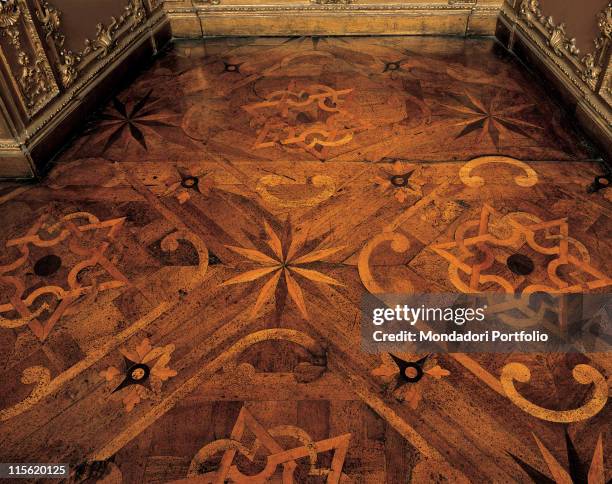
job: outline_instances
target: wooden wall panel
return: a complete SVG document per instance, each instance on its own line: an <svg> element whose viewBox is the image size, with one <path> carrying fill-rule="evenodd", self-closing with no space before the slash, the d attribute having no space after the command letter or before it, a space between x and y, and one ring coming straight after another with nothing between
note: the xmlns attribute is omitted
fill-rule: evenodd
<svg viewBox="0 0 612 484"><path fill-rule="evenodd" d="M408 34L470 35L493 34L496 19L503 0L441 0L425 2L410 0L399 2L388 0L278 0L271 1L255 0L198 0L191 2L183 0L167 0L165 9L169 16L174 34L179 37L238 35L375 35Z"/></svg>
<svg viewBox="0 0 612 484"><path fill-rule="evenodd" d="M201 17L202 33L207 36L240 35L259 35L262 31L275 35L329 35L329 31L337 35L382 35L390 33L413 35L432 30L439 34L452 35L465 32L469 14L463 11L454 11L442 16L422 11L406 13L389 12L379 9L361 9L327 12L323 16L319 10L311 10L289 9L280 15L278 9L262 10L242 10L228 8L227 10L208 12Z"/></svg>
<svg viewBox="0 0 612 484"><path fill-rule="evenodd" d="M111 17L120 17L126 4L126 0L100 0L85 2L81 0L51 0L50 4L61 13L61 26L66 38L65 43L66 47L76 52L84 48L86 40L94 38L96 34L96 27L98 23L108 24Z"/></svg>
<svg viewBox="0 0 612 484"><path fill-rule="evenodd" d="M157 45L171 38L160 0L102 0L98 2L84 2L76 0L8 0L0 5L0 100L4 107L0 112L6 125L13 126L11 140L0 142L0 177L29 177L40 173L49 159L63 144L101 97L107 97L126 76L120 66L129 60L133 72L134 63L151 57Z"/></svg>

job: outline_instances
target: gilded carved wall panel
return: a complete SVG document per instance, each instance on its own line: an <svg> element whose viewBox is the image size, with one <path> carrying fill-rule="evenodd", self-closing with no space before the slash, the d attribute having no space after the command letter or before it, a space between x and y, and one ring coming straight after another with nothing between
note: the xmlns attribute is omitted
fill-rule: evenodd
<svg viewBox="0 0 612 484"><path fill-rule="evenodd" d="M1 139L6 135L0 135L0 176L31 177L45 164L50 156L61 144L66 134L78 124L78 118L69 118L75 108L85 102L91 102L108 88L101 83L120 64L132 59L139 61L144 59L157 43L168 41L167 21L162 10L162 0L108 0L92 2L77 0L0 0L0 106L5 103L7 109L0 110L0 123L4 120L11 129L10 140Z"/></svg>
<svg viewBox="0 0 612 484"><path fill-rule="evenodd" d="M519 14L522 20L526 22L528 26L540 32L547 39L547 44L555 54L568 60L573 66L576 72L580 77L592 90L596 90L600 76L609 56L612 27L612 3L608 4L604 10L598 14L599 35L594 41L594 48L592 52L582 53L576 45L576 39L570 36L566 30L566 26L564 22L557 23L552 17L544 14L540 6L539 0L523 0L520 5Z"/></svg>
<svg viewBox="0 0 612 484"><path fill-rule="evenodd" d="M54 77L49 61L37 32L32 16L24 0L9 0L0 4L0 61L15 92L17 101L27 117L31 118L39 112L45 105L59 93L59 89Z"/></svg>
<svg viewBox="0 0 612 484"><path fill-rule="evenodd" d="M46 0L36 0L36 14L45 33L45 38L49 47L54 53L55 60L62 84L65 89L72 86L81 73L95 62L106 58L122 38L132 32L147 19L143 0L129 0L122 14L118 17L112 16L109 21L97 23L95 37L85 39L83 47L80 51L75 52L65 46L66 37L62 29L61 14L63 13ZM150 5L155 4L155 0L147 0Z"/></svg>
<svg viewBox="0 0 612 484"><path fill-rule="evenodd" d="M539 0L506 0L500 16L500 25L511 33L504 42L513 50L518 42L521 50L529 51L528 62L538 59L541 68L551 74L557 85L571 100L579 118L583 119L582 126L592 136L597 139L608 156L612 156L610 148L612 144L612 71L611 62L612 2L608 2L602 10L589 13L596 35L590 41L591 48L584 47L590 43L584 41L578 42L574 37L575 33L567 28L564 18L553 18L548 10L542 7Z"/></svg>

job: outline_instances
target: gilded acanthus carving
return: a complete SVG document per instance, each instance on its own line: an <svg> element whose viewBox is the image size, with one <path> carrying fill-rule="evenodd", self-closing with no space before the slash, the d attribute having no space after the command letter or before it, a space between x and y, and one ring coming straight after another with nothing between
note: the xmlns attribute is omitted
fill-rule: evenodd
<svg viewBox="0 0 612 484"><path fill-rule="evenodd" d="M595 42L597 48L601 48L601 43L604 42L609 41L612 35L612 4L608 4L605 10L599 13L598 18L598 26L600 30L600 36Z"/></svg>
<svg viewBox="0 0 612 484"><path fill-rule="evenodd" d="M575 46L576 39L574 38L568 39L566 33L565 28L565 24L561 23L560 25L552 27L551 34L549 41L549 44L558 55L560 55L563 48L571 54L579 54L579 49ZM551 20L551 17L548 17L548 20Z"/></svg>
<svg viewBox="0 0 612 484"><path fill-rule="evenodd" d="M10 44L18 51L21 49L20 34L17 24L21 15L21 12L19 6L15 0L11 0L5 3L0 2L0 34L7 39Z"/></svg>
<svg viewBox="0 0 612 484"><path fill-rule="evenodd" d="M0 3L0 47L3 52L1 59L10 75L10 79L24 110L28 117L32 117L52 98L59 92L45 52L39 38L28 7L24 0L8 0Z"/></svg>
<svg viewBox="0 0 612 484"><path fill-rule="evenodd" d="M37 11L37 16L42 26L43 31L45 32L46 36L51 36L63 43L65 37L59 32L61 21L61 12L44 1L41 6L41 10Z"/></svg>
<svg viewBox="0 0 612 484"><path fill-rule="evenodd" d="M554 50L557 55L562 55L564 50L573 55L579 55L579 49L575 46L576 38L567 38L565 23L555 24L551 16L544 16L539 5L539 0L524 0L520 9L521 14L532 24L536 22L544 28L549 33L548 45Z"/></svg>
<svg viewBox="0 0 612 484"><path fill-rule="evenodd" d="M608 4L605 10L599 13L598 18L598 25L600 32L598 38L594 40L595 48L595 52L586 54L581 60L584 67L584 72L582 77L588 84L590 80L597 80L601 73L606 60L612 34L612 4Z"/></svg>
<svg viewBox="0 0 612 484"><path fill-rule="evenodd" d="M566 27L564 23L556 24L551 17L543 14L538 0L523 0L520 7L520 15L527 21L530 26L538 28L542 34L546 37L548 45L556 55L566 58L571 61L581 78L594 91L601 73L610 41L612 25L612 4L608 4L605 10L599 14L598 19L600 34L595 41L595 51L580 57L580 50L576 47L576 38L569 38L566 32Z"/></svg>
<svg viewBox="0 0 612 484"><path fill-rule="evenodd" d="M14 26L17 22L19 18L20 14L19 6L17 4L15 0L10 0L6 2L0 2L0 29L5 29Z"/></svg>
<svg viewBox="0 0 612 484"><path fill-rule="evenodd" d="M587 54L586 58L588 68L592 65L597 70L596 74L598 77L607 58L612 35L612 3L609 3L605 10L598 14L598 25L600 32L598 38L594 40L595 46L595 54ZM586 62L584 58L582 62Z"/></svg>
<svg viewBox="0 0 612 484"><path fill-rule="evenodd" d="M93 40L85 39L86 48L81 52L82 57L93 52L100 58L106 57L114 47L121 31L127 24L138 25L145 19L145 11L141 1L137 0L130 0L123 13L119 18L112 17L109 25L107 26L103 23L98 23L96 36Z"/></svg>
<svg viewBox="0 0 612 484"><path fill-rule="evenodd" d="M28 106L32 107L36 99L41 95L49 92L49 86L47 85L44 71L43 60L36 60L34 64L25 52L19 52L18 62L21 67L21 74L19 78L19 83L23 92L26 97Z"/></svg>
<svg viewBox="0 0 612 484"><path fill-rule="evenodd" d="M76 67L77 63L81 58L68 49L64 48L65 38L60 29L61 25L61 12L52 6L45 0L40 3L40 7L36 12L44 33L48 42L54 47L56 56L58 58L57 67L59 71L61 82L64 87L69 87L76 80L78 73Z"/></svg>
<svg viewBox="0 0 612 484"><path fill-rule="evenodd" d="M131 31L145 20L146 15L142 0L130 0L119 18L111 17L109 24L98 23L96 29L96 35L93 40L85 39L85 47L78 53L64 47L65 37L61 30L61 12L50 4L47 0L39 0L39 7L37 14L48 42L55 51L57 59L57 65L63 86L67 88L73 85L79 75L89 64L93 60L105 59L116 46L122 35L127 31Z"/></svg>

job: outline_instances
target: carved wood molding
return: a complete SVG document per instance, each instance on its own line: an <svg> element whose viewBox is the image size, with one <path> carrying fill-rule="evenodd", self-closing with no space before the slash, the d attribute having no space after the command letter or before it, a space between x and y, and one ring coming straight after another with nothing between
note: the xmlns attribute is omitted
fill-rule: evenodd
<svg viewBox="0 0 612 484"><path fill-rule="evenodd" d="M36 8L36 14L45 34L45 39L49 47L54 53L56 66L62 84L65 89L72 86L82 73L95 63L104 59L113 51L121 40L145 22L147 17L143 0L129 0L122 14L118 17L111 17L107 24L101 22L97 24L95 35L92 40L85 38L84 47L79 52L75 52L65 47L65 35L62 30L61 21L62 13L46 0L35 0ZM148 0L149 8L156 8L160 3L156 1Z"/></svg>
<svg viewBox="0 0 612 484"><path fill-rule="evenodd" d="M606 70L602 80L600 89L599 94L608 104L608 105L612 106L612 56L610 56Z"/></svg>
<svg viewBox="0 0 612 484"><path fill-rule="evenodd" d="M520 19L530 27L536 29L546 40L547 45L552 49L555 54L569 61L578 75L594 92L597 88L598 82L606 63L611 40L612 24L612 3L608 4L604 10L598 14L599 35L594 41L595 51L582 55L575 43L575 38L570 38L567 33L565 23L556 24L551 16L545 16L540 7L539 0L523 0L520 6L519 13Z"/></svg>
<svg viewBox="0 0 612 484"><path fill-rule="evenodd" d="M165 12L170 15L182 15L191 13L196 14L201 11L225 13L234 12L238 13L249 12L283 13L288 12L316 12L321 11L325 12L346 11L377 11L405 13L412 12L417 15L427 12L443 15L458 12L475 11L492 15L498 15L501 6L487 4L479 5L476 0L450 0L446 3L359 3L359 0L308 0L311 4L281 4L223 5L221 0L193 0L193 7L172 6L171 2L166 3Z"/></svg>
<svg viewBox="0 0 612 484"><path fill-rule="evenodd" d="M85 98L92 96L109 73L144 46L147 41L156 46L156 35L166 40L168 20L162 8L163 0L125 0L121 14L97 25L96 30L75 53L66 46L69 34L62 24L62 12L53 5L54 0L0 0L0 107L6 107L0 114L12 128L13 139L0 139L0 176L29 177L36 173L35 163L45 164L46 143L54 144L57 136L64 137L62 124ZM32 158L35 148L41 145L43 150L36 152L36 161Z"/></svg>
<svg viewBox="0 0 612 484"><path fill-rule="evenodd" d="M14 141L10 140L0 140L0 150L7 151L21 151L20 149L20 145Z"/></svg>
<svg viewBox="0 0 612 484"><path fill-rule="evenodd" d="M37 32L32 16L25 0L8 0L0 3L0 63L14 91L21 107L27 118L32 118L59 93L59 88L55 80L49 61Z"/></svg>
<svg viewBox="0 0 612 484"><path fill-rule="evenodd" d="M353 3L353 0L310 0L312 4L324 5L328 5L332 4L333 5L338 4L342 4L347 5Z"/></svg>

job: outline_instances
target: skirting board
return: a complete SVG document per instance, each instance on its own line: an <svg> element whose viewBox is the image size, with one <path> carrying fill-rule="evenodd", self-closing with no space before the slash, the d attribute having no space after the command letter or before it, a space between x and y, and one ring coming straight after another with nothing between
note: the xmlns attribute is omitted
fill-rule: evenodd
<svg viewBox="0 0 612 484"><path fill-rule="evenodd" d="M428 8L421 5L400 4L296 5L212 5L180 8L170 6L165 8L175 37L224 36L247 36L346 35L493 35L500 6L488 5L479 8L466 2L451 5L439 4L434 8Z"/></svg>

